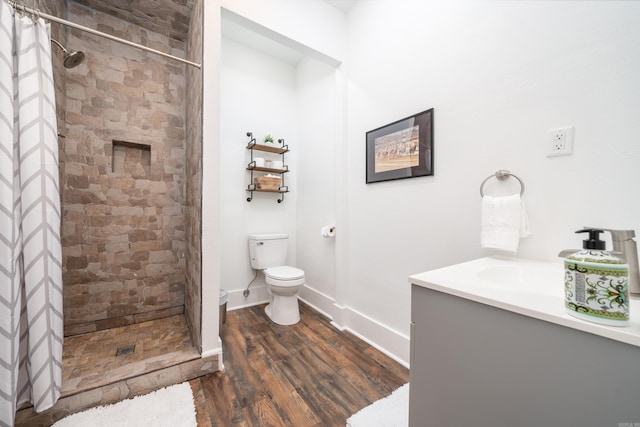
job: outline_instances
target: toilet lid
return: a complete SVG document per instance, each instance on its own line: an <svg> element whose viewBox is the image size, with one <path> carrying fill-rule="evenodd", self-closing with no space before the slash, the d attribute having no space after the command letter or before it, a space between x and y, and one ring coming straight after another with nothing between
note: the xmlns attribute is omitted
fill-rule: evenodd
<svg viewBox="0 0 640 427"><path fill-rule="evenodd" d="M268 277L278 280L292 280L299 279L304 277L304 271L300 269L294 267L286 266L279 266L265 269L264 272Z"/></svg>

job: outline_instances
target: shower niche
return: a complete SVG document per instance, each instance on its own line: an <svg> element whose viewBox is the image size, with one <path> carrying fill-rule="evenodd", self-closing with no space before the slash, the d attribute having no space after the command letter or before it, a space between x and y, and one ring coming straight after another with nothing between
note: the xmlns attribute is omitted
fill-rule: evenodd
<svg viewBox="0 0 640 427"><path fill-rule="evenodd" d="M112 150L112 173L123 173L130 174L135 178L148 178L151 173L151 146L149 145L120 141L113 141Z"/></svg>

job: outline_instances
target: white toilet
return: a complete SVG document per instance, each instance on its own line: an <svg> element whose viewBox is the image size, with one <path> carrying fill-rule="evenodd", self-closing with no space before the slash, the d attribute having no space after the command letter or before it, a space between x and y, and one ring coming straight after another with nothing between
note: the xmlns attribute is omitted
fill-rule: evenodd
<svg viewBox="0 0 640 427"><path fill-rule="evenodd" d="M298 301L299 288L304 284L305 280L303 270L285 265L287 256L288 242L288 235L283 233L275 233L273 234L255 234L249 235L249 248L251 263L251 267L257 270L262 270L265 275L269 296L269 304L265 307L265 312L273 322L282 325L293 325L300 320Z"/></svg>

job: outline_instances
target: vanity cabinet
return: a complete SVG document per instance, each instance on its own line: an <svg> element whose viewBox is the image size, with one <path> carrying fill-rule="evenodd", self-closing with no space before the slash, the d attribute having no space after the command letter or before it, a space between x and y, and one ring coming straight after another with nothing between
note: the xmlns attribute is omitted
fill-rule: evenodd
<svg viewBox="0 0 640 427"><path fill-rule="evenodd" d="M280 197L276 202L281 203L284 199L284 194L288 192L288 188L285 184L285 174L290 171L285 163L285 153L289 152L288 146L284 144L282 139L282 145L278 146L274 146L262 144L258 144L250 132L247 134L251 139L246 148L250 151L250 161L246 168L250 173L250 181L246 189L250 194L246 201L251 202L253 198L253 192L260 192L279 193ZM275 154L280 156L281 167L274 168L264 164L259 166L254 155L255 151L259 152ZM280 183L274 187L261 188L255 181L255 178L261 179L264 174L254 174L254 172L263 172L269 174L275 174L281 177Z"/></svg>
<svg viewBox="0 0 640 427"><path fill-rule="evenodd" d="M546 426L615 427L640 425L640 347L567 327L437 290L411 282L411 334L409 423L410 427L439 426L463 426L486 427L506 426L535 427Z"/></svg>

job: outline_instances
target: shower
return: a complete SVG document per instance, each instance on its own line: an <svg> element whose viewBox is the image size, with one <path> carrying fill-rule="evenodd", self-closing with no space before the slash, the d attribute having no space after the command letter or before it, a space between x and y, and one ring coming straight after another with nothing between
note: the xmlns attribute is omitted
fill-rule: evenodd
<svg viewBox="0 0 640 427"><path fill-rule="evenodd" d="M202 97L202 65L183 58L201 59L205 0L189 0L190 7L177 7L179 2L162 1L182 17L174 26L173 13L142 24L128 23L117 17L118 5L127 4L127 10L141 8L144 2L94 2L109 5L111 13L83 4L89 1L47 0L18 0L41 6L45 13L7 0L2 0L2 25L6 24L6 4L13 8L20 23L31 29L33 20L42 28L34 52L49 56L43 65L33 62L33 68L52 71L53 91L35 91L46 99L33 107L55 107L55 115L39 113L36 125L65 131L66 140L57 139L58 173L52 172L48 176L59 176L62 257L56 268L62 271L62 308L56 312L62 317L64 345L57 345L63 354L53 361L62 368L60 393L63 407L79 411L88 405L112 403L114 396L106 387L117 387L117 398L133 397L133 383L145 392L218 369L222 359L214 348L203 356L200 233L200 166L202 131L202 102L187 102L186 94ZM50 419L59 409L42 416L29 407L15 417L32 426L31 418ZM142 40L158 46L170 47L174 56L128 40ZM92 28L117 30L119 38ZM18 73L12 73L32 79L31 69ZM58 12L71 20L61 19L46 12ZM46 153L48 161L56 151L55 146ZM0 426L6 412L0 405Z"/></svg>
<svg viewBox="0 0 640 427"><path fill-rule="evenodd" d="M55 39L51 39L51 42L55 43L62 50L64 55L63 64L66 69L74 68L82 63L85 57L84 53L80 51L73 51L69 52L65 47Z"/></svg>

